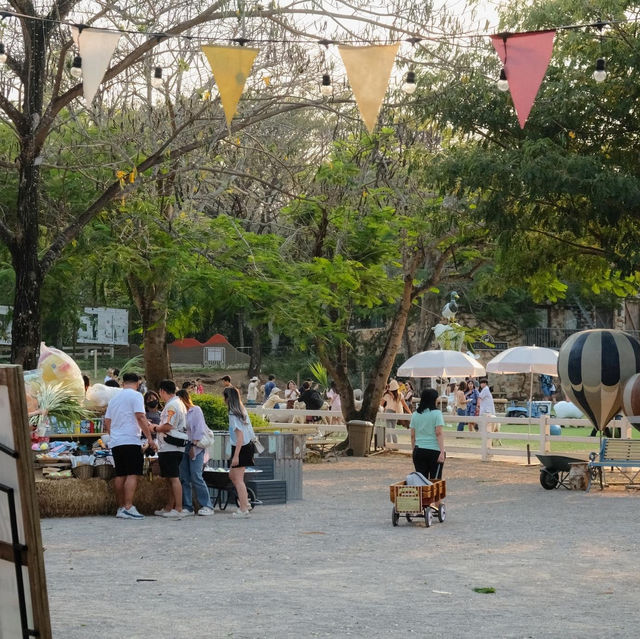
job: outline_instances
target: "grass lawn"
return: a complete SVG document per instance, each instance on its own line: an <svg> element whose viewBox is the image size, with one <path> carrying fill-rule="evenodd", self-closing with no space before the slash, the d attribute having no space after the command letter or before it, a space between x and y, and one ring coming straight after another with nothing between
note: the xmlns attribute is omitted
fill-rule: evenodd
<svg viewBox="0 0 640 639"><path fill-rule="evenodd" d="M598 437L592 438L592 443L571 441L570 437L589 437L591 433L591 427L566 427L562 429L562 435L550 437L551 452L559 453L576 451L584 453L599 451L600 445ZM525 435L530 432L530 438L503 440L503 447L516 449L525 450L528 441L532 451L537 450L539 440L537 423L531 425L530 430L526 424L501 424L501 432L508 433L521 433ZM476 440L466 440L461 440L455 445L463 446L467 445L475 447L479 444ZM632 439L640 439L640 433L632 428ZM445 431L452 432L455 428L448 424Z"/></svg>

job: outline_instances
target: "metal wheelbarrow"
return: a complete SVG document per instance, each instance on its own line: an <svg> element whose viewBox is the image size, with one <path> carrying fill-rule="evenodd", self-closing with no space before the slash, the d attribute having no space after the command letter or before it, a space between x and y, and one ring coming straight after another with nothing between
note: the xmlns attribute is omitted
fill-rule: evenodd
<svg viewBox="0 0 640 639"><path fill-rule="evenodd" d="M547 490L551 490L562 486L568 489L572 488L567 482L571 468L571 463L585 463L586 460L582 459L567 457L562 455L550 454L535 454L542 465L540 472L540 484Z"/></svg>

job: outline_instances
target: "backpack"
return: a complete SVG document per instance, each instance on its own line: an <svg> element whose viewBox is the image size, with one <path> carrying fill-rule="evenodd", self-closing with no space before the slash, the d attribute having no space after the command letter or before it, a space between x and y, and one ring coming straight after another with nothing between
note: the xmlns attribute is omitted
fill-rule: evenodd
<svg viewBox="0 0 640 639"><path fill-rule="evenodd" d="M321 395L318 390L313 389L309 397L310 401L309 402L310 406L306 407L310 410L318 410L322 408L324 401Z"/></svg>
<svg viewBox="0 0 640 639"><path fill-rule="evenodd" d="M429 480L422 474L416 471L409 474L406 478L406 485L411 486L419 486L432 485L432 482Z"/></svg>

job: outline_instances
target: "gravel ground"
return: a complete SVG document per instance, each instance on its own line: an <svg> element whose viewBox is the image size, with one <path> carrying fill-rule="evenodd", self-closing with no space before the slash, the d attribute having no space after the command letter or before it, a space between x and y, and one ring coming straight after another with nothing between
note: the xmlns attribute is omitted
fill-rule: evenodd
<svg viewBox="0 0 640 639"><path fill-rule="evenodd" d="M392 527L388 485L403 478L413 468L409 457L399 454L361 459L348 458L304 467L304 499L281 506L258 506L249 520L234 520L228 512L174 522L151 516L140 522L101 517L42 520L54 638L181 638L394 637L409 634L434 637L580 637L603 634L610 638L635 636L640 620L638 601L639 546L637 536L639 495L621 489L593 490L590 494L564 490L544 491L538 483L538 467L450 458L444 471L448 489L446 521L425 529L423 521ZM494 587L495 594L474 593L475 587Z"/></svg>

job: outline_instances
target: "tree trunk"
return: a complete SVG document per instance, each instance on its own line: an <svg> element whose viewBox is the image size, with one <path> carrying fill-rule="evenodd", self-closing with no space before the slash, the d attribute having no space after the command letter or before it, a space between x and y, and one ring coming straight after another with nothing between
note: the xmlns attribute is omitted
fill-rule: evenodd
<svg viewBox="0 0 640 639"><path fill-rule="evenodd" d="M141 317L143 334L143 354L146 380L149 389L157 390L160 380L171 378L166 340L166 326L168 311L168 299L170 283L165 286L153 285L139 280L132 274L128 274L127 281L135 304Z"/></svg>
<svg viewBox="0 0 640 639"><path fill-rule="evenodd" d="M157 390L161 381L171 377L169 365L169 360L166 339L166 331L167 307L163 309L153 310L146 315L151 322L146 326L143 320L144 341L143 356L144 356L145 374L148 388Z"/></svg>
<svg viewBox="0 0 640 639"><path fill-rule="evenodd" d="M23 23L26 49L25 66L29 71L24 90L22 119L15 122L20 144L18 189L16 206L17 230L9 242L16 279L14 297L11 361L28 370L36 367L41 335L41 306L40 301L42 280L46 274L42 269L38 258L39 248L39 214L40 200L39 196L41 179L38 157L41 148L35 142L34 133L41 119L42 111L46 57L45 53L49 29L27 20Z"/></svg>
<svg viewBox="0 0 640 639"><path fill-rule="evenodd" d="M362 407L357 417L348 417L352 419L358 418L375 423L383 393L401 344L413 298L413 281L415 274L415 269L411 269L410 273L405 274L404 280L403 293L389 330L384 348L378 359L374 370L367 386L364 390Z"/></svg>
<svg viewBox="0 0 640 639"><path fill-rule="evenodd" d="M251 326L252 344L248 371L248 375L250 378L254 376L259 376L261 365L261 326Z"/></svg>
<svg viewBox="0 0 640 639"><path fill-rule="evenodd" d="M13 311L11 358L12 363L19 364L26 370L36 369L37 365L37 358L41 336L40 313L41 273L37 257L37 240L36 246L20 248L13 256L13 266L16 276Z"/></svg>

